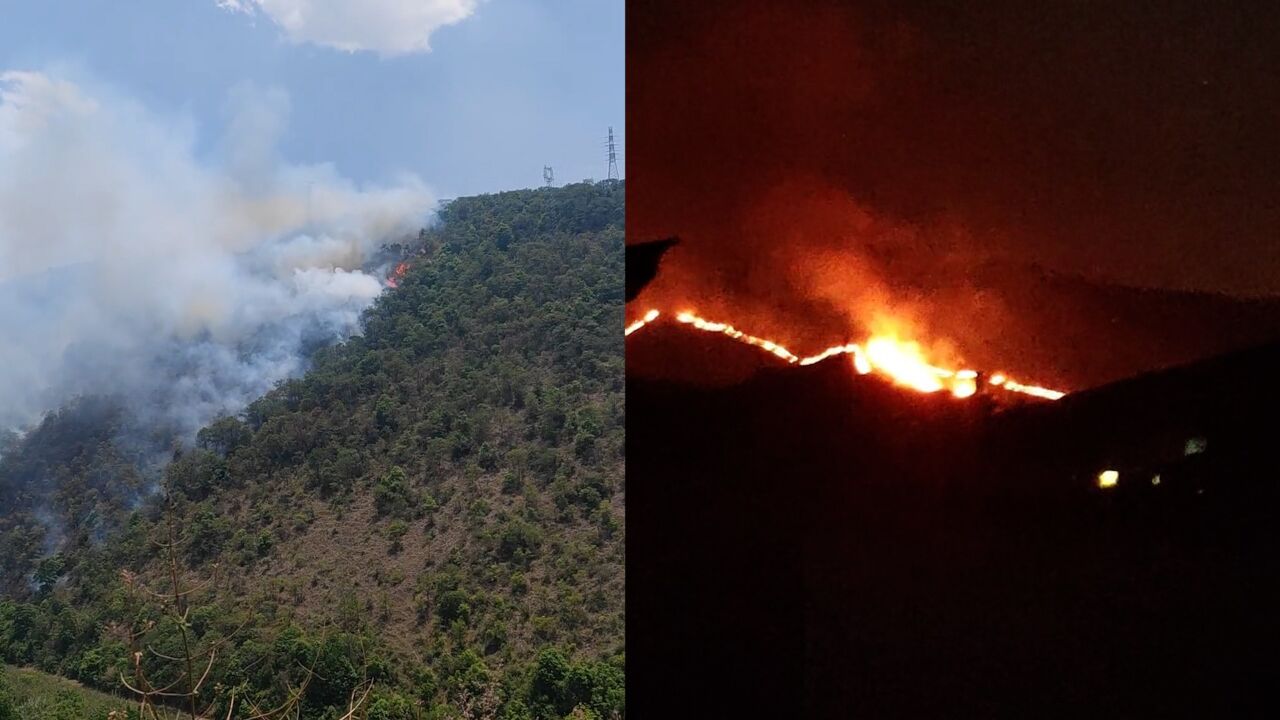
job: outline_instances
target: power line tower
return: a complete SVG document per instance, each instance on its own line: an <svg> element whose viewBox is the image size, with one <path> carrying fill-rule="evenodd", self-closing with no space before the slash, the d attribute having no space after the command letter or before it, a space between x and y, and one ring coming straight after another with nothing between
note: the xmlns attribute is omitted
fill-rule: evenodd
<svg viewBox="0 0 1280 720"><path fill-rule="evenodd" d="M615 180L619 178L619 174L616 157L616 147L613 129L610 125L608 129L607 147L608 149L608 162L607 179L611 180Z"/></svg>
<svg viewBox="0 0 1280 720"><path fill-rule="evenodd" d="M544 166L543 171L543 177L545 184L545 186L549 188L553 186L554 182L554 174L552 166Z"/></svg>

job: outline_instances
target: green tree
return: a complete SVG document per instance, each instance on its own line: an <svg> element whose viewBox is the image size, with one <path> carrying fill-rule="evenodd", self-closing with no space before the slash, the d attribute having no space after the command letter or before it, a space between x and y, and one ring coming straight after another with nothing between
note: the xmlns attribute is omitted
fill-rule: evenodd
<svg viewBox="0 0 1280 720"><path fill-rule="evenodd" d="M202 448L226 456L252 440L252 434L249 428L240 420L234 417L224 417L215 421L198 432L197 437L197 444Z"/></svg>
<svg viewBox="0 0 1280 720"><path fill-rule="evenodd" d="M398 693L387 691L383 691L373 698L369 706L367 720L415 720L415 710L413 704L406 698Z"/></svg>
<svg viewBox="0 0 1280 720"><path fill-rule="evenodd" d="M402 468L394 466L380 478L374 489L375 506L379 514L396 517L406 517L411 506L415 504L405 473Z"/></svg>
<svg viewBox="0 0 1280 720"><path fill-rule="evenodd" d="M530 708L535 716L541 718L553 717L560 718L572 709L565 691L565 683L569 673L569 662L563 653L555 648L546 648L539 653L534 669L528 693Z"/></svg>
<svg viewBox="0 0 1280 720"><path fill-rule="evenodd" d="M65 556L59 553L43 559L38 565L33 577L34 581L37 585L41 594L47 594L62 575L66 564Z"/></svg>

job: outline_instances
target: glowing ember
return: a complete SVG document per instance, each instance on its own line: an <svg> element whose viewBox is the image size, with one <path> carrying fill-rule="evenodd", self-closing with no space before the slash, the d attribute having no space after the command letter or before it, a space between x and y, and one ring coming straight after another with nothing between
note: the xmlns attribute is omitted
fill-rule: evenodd
<svg viewBox="0 0 1280 720"><path fill-rule="evenodd" d="M919 344L887 335L875 335L863 345L851 344L833 346L813 356L799 357L777 342L748 334L726 323L709 321L688 310L675 315L677 321L703 331L723 334L735 340L761 349L789 363L805 366L842 354L851 355L855 371L863 375L875 372L885 375L897 384L927 393L948 390L955 398L965 398L975 395L978 389L978 373L970 368L955 371L935 366L928 362ZM1062 398L1065 393L1033 385L1025 385L1014 381L1002 373L996 373L987 380L989 384L1008 391L1051 400ZM659 316L658 310L650 310L645 316L626 327L625 335L629 336Z"/></svg>
<svg viewBox="0 0 1280 720"><path fill-rule="evenodd" d="M655 309L651 309L640 319L633 322L625 327L624 336L628 336L644 327L645 325L654 320L660 315L659 311Z"/></svg>

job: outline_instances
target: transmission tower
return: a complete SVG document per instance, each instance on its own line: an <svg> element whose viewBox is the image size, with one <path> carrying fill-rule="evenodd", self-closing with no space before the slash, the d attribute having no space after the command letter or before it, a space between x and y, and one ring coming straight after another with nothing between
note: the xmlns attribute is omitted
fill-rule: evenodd
<svg viewBox="0 0 1280 720"><path fill-rule="evenodd" d="M552 166L544 166L543 171L543 177L546 187L552 187L554 183L554 172Z"/></svg>
<svg viewBox="0 0 1280 720"><path fill-rule="evenodd" d="M607 179L611 180L615 180L619 178L616 156L616 146L614 136L613 129L610 125L608 129L607 147L608 149L608 162Z"/></svg>

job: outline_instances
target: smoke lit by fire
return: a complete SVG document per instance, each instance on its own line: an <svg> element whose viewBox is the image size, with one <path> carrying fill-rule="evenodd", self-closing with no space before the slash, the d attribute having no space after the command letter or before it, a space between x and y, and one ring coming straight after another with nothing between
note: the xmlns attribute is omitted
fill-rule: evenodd
<svg viewBox="0 0 1280 720"><path fill-rule="evenodd" d="M946 390L959 399L975 395L978 389L979 373L971 369L952 370L930 363L919 343L902 339L892 334L875 334L864 342L832 346L812 356L800 357L777 342L749 334L727 323L710 321L685 310L675 315L676 321L702 331L719 333L742 343L756 347L790 364L811 365L836 355L846 354L851 356L854 369L860 374L879 373L889 378L896 384L922 392L930 393ZM1050 400L1060 399L1066 393L1038 386L1016 382L1003 373L995 373L986 380L987 384L1008 391ZM625 335L630 336L659 317L660 312L652 308L642 318L625 327Z"/></svg>

